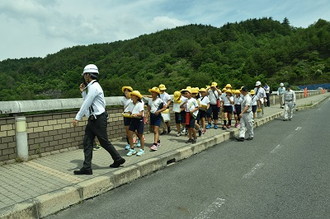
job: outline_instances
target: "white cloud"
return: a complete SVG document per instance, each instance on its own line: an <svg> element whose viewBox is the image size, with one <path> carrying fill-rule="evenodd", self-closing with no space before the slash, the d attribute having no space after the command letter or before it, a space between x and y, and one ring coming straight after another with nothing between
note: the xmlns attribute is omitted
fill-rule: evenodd
<svg viewBox="0 0 330 219"><path fill-rule="evenodd" d="M235 0L230 1L224 0L207 0L203 1L193 0L88 0L0 0L0 28L7 31L0 35L0 60L8 58L16 58L30 56L44 56L50 53L54 53L65 47L70 47L76 45L109 42L133 38L143 34L192 23L210 24L218 27L228 22L242 21L249 18L270 17L280 20L287 16L293 25L307 26L315 21L320 17L324 19L330 19L329 11L330 7L326 0L303 1L293 0L287 1L281 0L277 1L265 0L249 0L245 1Z"/></svg>

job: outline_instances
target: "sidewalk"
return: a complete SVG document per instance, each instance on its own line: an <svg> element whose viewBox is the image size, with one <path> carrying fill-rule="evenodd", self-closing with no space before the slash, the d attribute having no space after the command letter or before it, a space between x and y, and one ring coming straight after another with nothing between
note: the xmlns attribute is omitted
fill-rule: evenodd
<svg viewBox="0 0 330 219"><path fill-rule="evenodd" d="M220 129L209 129L204 136L198 138L196 144L185 144L187 136L175 137L176 132L172 131L171 135L160 136L162 145L157 152L149 152L148 147L152 144L153 134L146 134L146 153L141 157L134 156L130 157L125 157L127 152L123 148L126 142L112 142L126 161L123 167L116 169L108 168L112 162L111 157L102 149L94 151L93 160L93 169L94 175L90 176L77 176L73 175L73 171L81 167L83 160L83 154L82 150L78 150L52 155L22 163L9 164L0 167L0 218L37 218L44 217L86 199L96 196L114 188L165 167L171 163L187 158L208 148L230 139L238 130L233 128L229 131L224 131ZM297 100L297 109L300 110L312 107L320 103L330 97L330 93L323 94ZM256 119L255 124L257 127L282 115L283 110L278 105L265 108L264 118Z"/></svg>

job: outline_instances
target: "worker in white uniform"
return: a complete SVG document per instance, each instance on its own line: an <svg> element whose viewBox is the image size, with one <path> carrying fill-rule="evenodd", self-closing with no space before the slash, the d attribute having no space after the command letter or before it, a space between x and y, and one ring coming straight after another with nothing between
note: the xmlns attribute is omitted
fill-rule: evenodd
<svg viewBox="0 0 330 219"><path fill-rule="evenodd" d="M289 84L287 87L287 89L284 93L283 97L284 109L284 121L291 120L293 115L294 108L296 104L296 96L294 91L292 90L291 89Z"/></svg>
<svg viewBox="0 0 330 219"><path fill-rule="evenodd" d="M236 139L239 141L244 141L245 139L245 134L247 133L248 138L247 136L246 140L252 140L254 136L253 127L253 123L252 104L252 99L246 87L242 87L241 89L241 93L243 96L243 100L241 104L241 114L238 116L241 118L240 121L240 128L239 137Z"/></svg>
<svg viewBox="0 0 330 219"><path fill-rule="evenodd" d="M279 100L280 104L280 108L284 108L283 105L283 96L286 89L285 90L284 83L280 83L280 88L279 86L277 93L278 91Z"/></svg>

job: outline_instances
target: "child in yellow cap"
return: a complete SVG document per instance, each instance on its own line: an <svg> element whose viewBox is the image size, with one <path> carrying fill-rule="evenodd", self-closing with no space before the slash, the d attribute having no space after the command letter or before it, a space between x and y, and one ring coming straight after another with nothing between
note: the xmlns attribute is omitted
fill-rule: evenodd
<svg viewBox="0 0 330 219"><path fill-rule="evenodd" d="M125 114L126 113L130 112L130 111L129 107L131 106L130 103L132 102L131 97L130 95L133 90L134 89L130 86L124 86L122 87L122 91L124 95L124 96L121 101L121 103L124 107L123 113ZM123 118L126 135L127 146L126 144L125 149L125 150L129 150L130 148L129 140L128 137L129 127L131 119L132 118L126 117Z"/></svg>

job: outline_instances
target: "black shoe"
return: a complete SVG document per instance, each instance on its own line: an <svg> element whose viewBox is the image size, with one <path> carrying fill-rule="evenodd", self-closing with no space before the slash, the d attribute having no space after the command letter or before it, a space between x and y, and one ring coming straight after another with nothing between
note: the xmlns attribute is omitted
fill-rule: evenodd
<svg viewBox="0 0 330 219"><path fill-rule="evenodd" d="M191 142L193 144L197 143L196 142L196 139L192 139Z"/></svg>
<svg viewBox="0 0 330 219"><path fill-rule="evenodd" d="M168 130L167 134L170 134L171 130L171 128L168 128Z"/></svg>
<svg viewBox="0 0 330 219"><path fill-rule="evenodd" d="M253 140L253 137L249 137L247 138L245 139L247 140Z"/></svg>
<svg viewBox="0 0 330 219"><path fill-rule="evenodd" d="M168 132L164 131L160 133L160 135L164 135Z"/></svg>
<svg viewBox="0 0 330 219"><path fill-rule="evenodd" d="M202 133L201 129L200 131L199 129L198 132L199 137L201 137Z"/></svg>
<svg viewBox="0 0 330 219"><path fill-rule="evenodd" d="M236 138L237 141L243 142L245 139L241 137L240 138Z"/></svg>
<svg viewBox="0 0 330 219"><path fill-rule="evenodd" d="M77 175L92 175L93 174L92 169L86 169L82 168L79 170L74 171L74 174Z"/></svg>
<svg viewBox="0 0 330 219"><path fill-rule="evenodd" d="M187 139L189 140L184 143L192 143L193 139Z"/></svg>
<svg viewBox="0 0 330 219"><path fill-rule="evenodd" d="M222 126L222 130L226 130L226 127Z"/></svg>
<svg viewBox="0 0 330 219"><path fill-rule="evenodd" d="M123 158L121 158L115 161L113 161L115 162L108 167L114 168L116 168L120 167L120 165L124 164L126 160Z"/></svg>

